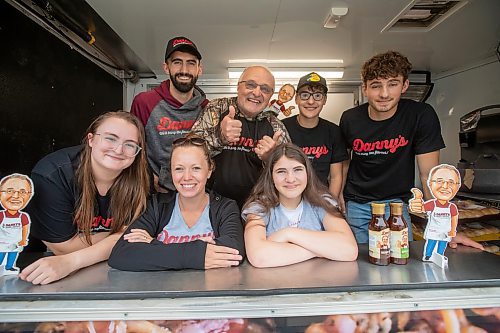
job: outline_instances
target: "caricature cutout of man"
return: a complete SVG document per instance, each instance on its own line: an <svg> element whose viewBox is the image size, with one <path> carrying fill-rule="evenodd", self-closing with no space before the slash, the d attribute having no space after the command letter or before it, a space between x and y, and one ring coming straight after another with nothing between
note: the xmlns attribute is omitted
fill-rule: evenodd
<svg viewBox="0 0 500 333"><path fill-rule="evenodd" d="M291 114L292 110L296 107L290 106L287 108L285 108L284 104L292 100L295 94L295 88L290 84L284 84L280 89L278 93L278 99L274 99L270 101L269 107L277 116L281 111L287 118Z"/></svg>
<svg viewBox="0 0 500 333"><path fill-rule="evenodd" d="M19 270L15 265L18 255L27 244L30 224L30 220L29 215L21 211L29 202L33 194L33 184L30 178L21 174L12 174L3 178L0 182L0 202L4 210L0 210L0 265L2 265L6 256L6 262L3 271L0 271L0 275L14 275L18 274Z"/></svg>
<svg viewBox="0 0 500 333"><path fill-rule="evenodd" d="M410 210L419 213L426 212L428 218L428 222L424 234L426 241L423 257L423 261L433 261L444 268L447 264L447 258L443 256L447 246L452 237L456 236L456 230L458 222L458 209L456 205L451 202L460 188L461 182L460 174L456 168L450 165L442 164L431 169L429 175L427 184L434 199L424 202L422 192L417 189L411 189L414 194L414 198L409 201ZM443 264L442 265L434 260L434 253L439 254L442 258ZM437 244L437 250L435 250Z"/></svg>

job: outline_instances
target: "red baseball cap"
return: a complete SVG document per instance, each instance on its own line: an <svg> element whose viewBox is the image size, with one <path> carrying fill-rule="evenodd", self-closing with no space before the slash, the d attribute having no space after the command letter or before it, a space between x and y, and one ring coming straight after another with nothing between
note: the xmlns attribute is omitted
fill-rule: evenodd
<svg viewBox="0 0 500 333"><path fill-rule="evenodd" d="M175 37L169 40L166 50L165 57L165 62L169 58L172 53L176 51L180 51L189 53L195 56L201 61L202 57L195 44L189 39L181 36L182 37Z"/></svg>

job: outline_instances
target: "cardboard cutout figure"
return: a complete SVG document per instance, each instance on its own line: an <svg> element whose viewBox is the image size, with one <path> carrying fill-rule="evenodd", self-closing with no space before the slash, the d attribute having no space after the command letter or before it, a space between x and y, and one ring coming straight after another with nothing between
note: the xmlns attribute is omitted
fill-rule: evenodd
<svg viewBox="0 0 500 333"><path fill-rule="evenodd" d="M0 184L0 202L4 210L0 210L0 275L17 275L20 271L15 265L18 255L28 243L28 238L30 223L30 219L28 214L20 211L27 205L34 193L33 181L27 176L15 173L1 179ZM5 264L3 264L5 257L6 259Z"/></svg>
<svg viewBox="0 0 500 333"><path fill-rule="evenodd" d="M269 109L277 115L281 112L287 117L290 116L291 112L296 107L290 106L287 108L285 108L284 104L292 100L295 94L295 89L293 85L289 84L284 84L280 89L278 95L278 99L271 100L269 105Z"/></svg>
<svg viewBox="0 0 500 333"><path fill-rule="evenodd" d="M409 200L409 208L411 212L421 213L426 212L428 220L424 233L424 237L426 240L423 256L423 261L431 261L443 268L448 267L448 259L444 255L447 246L452 237L456 236L456 230L458 222L458 209L456 205L450 201L455 197L461 184L461 179L459 171L453 166L446 164L441 164L431 169L429 173L427 184L434 199L424 202L422 192L416 188L412 188L413 198Z"/></svg>

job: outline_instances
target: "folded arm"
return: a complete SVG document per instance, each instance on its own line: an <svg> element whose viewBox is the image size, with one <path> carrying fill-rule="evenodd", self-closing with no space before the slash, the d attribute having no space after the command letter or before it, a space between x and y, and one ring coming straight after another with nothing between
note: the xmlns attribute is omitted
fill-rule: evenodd
<svg viewBox="0 0 500 333"><path fill-rule="evenodd" d="M266 231L264 221L256 215L249 214L247 224L245 228L245 242L248 260L253 266L261 268L266 267L273 267L289 265L307 260L316 257L314 253L298 245L286 242L273 241L266 237Z"/></svg>
<svg viewBox="0 0 500 333"><path fill-rule="evenodd" d="M80 237L76 236L66 242L58 243L43 242L57 255L40 259L26 267L20 274L20 278L34 284L47 284L59 280L80 269L100 262L108 259L113 247L122 233L117 233L110 235L106 232L93 236L93 244L89 245Z"/></svg>
<svg viewBox="0 0 500 333"><path fill-rule="evenodd" d="M111 267L122 270L133 271L156 271L160 270L189 268L204 269L204 260L207 243L201 240L185 243L180 243L166 244L156 239L160 222L158 217L154 213L151 204L143 215L128 228L123 237L119 239L111 253L108 263ZM147 239L151 242L132 242L124 237L131 233L133 229L140 229L145 231L151 238Z"/></svg>
<svg viewBox="0 0 500 333"><path fill-rule="evenodd" d="M325 231L316 231L297 228L285 228L272 234L269 239L280 241L285 241L302 247L312 252L318 257L326 258L331 260L346 261L351 261L356 260L358 253L357 245L353 235L349 227L344 219L327 213L322 221Z"/></svg>

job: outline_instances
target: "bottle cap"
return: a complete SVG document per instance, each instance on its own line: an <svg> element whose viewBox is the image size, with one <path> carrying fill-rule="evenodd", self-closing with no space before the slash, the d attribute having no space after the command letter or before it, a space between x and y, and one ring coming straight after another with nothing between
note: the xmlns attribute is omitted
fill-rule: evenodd
<svg viewBox="0 0 500 333"><path fill-rule="evenodd" d="M402 215L403 203L399 202L392 202L391 201L390 206L391 215Z"/></svg>
<svg viewBox="0 0 500 333"><path fill-rule="evenodd" d="M371 205L372 210L372 214L377 215L384 215L385 213L385 203L380 203L372 202Z"/></svg>

